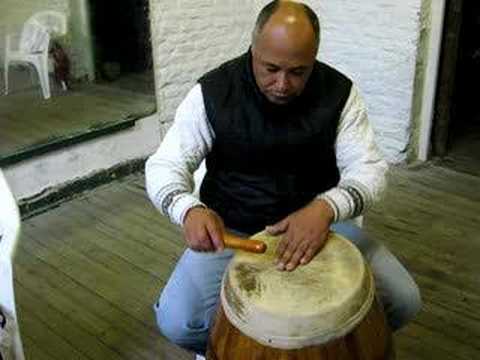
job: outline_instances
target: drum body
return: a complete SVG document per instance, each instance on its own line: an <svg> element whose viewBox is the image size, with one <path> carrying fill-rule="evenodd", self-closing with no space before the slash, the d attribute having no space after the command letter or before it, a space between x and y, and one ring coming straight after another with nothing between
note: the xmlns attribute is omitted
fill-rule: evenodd
<svg viewBox="0 0 480 360"><path fill-rule="evenodd" d="M221 305L211 328L206 359L215 360L320 360L324 359L359 360L381 360L394 358L391 334L388 328L383 311L375 296L375 288L372 275L360 252L347 240L336 234L331 234L325 246L310 264L298 267L294 272L281 272L276 269L274 262L277 238L260 232L254 238L267 242L268 248L266 255L237 252L224 275L221 293Z"/></svg>

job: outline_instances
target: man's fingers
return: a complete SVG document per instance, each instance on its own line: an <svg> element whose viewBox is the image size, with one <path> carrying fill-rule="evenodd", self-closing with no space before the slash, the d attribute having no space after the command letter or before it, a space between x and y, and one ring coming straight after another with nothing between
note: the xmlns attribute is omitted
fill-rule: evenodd
<svg viewBox="0 0 480 360"><path fill-rule="evenodd" d="M216 247L210 234L208 222L200 224L196 227L192 229L186 229L185 236L189 247L193 250L203 252L207 252L212 251L216 249Z"/></svg>
<svg viewBox="0 0 480 360"><path fill-rule="evenodd" d="M285 269L288 271L293 271L301 262L306 253L306 249L308 248L308 243L304 242L302 242L298 246L286 265Z"/></svg>
<svg viewBox="0 0 480 360"><path fill-rule="evenodd" d="M303 266L304 265L308 264L319 252L325 245L326 242L328 238L328 231L318 244L316 243L310 244L306 250L304 255L301 259L300 262Z"/></svg>
<svg viewBox="0 0 480 360"><path fill-rule="evenodd" d="M315 248L310 246L310 247L307 248L300 260L300 264L303 265L305 265L309 263L313 258L319 250L320 249L315 249Z"/></svg>
<svg viewBox="0 0 480 360"><path fill-rule="evenodd" d="M190 248L196 251L207 251L211 250L212 246L210 240L207 230L204 228L200 228L202 229L198 229L195 233L186 234L188 243Z"/></svg>
<svg viewBox="0 0 480 360"><path fill-rule="evenodd" d="M190 248L197 251L220 251L224 249L223 236L224 225L222 220L213 210L202 208L203 209L193 208L187 213L188 215L184 223L185 237Z"/></svg>
<svg viewBox="0 0 480 360"><path fill-rule="evenodd" d="M293 234L288 233L284 235L284 239L285 243L283 252L282 253L278 253L278 259L277 268L280 270L285 270L288 263L289 263L292 256L295 252L297 248L298 243L294 240Z"/></svg>
<svg viewBox="0 0 480 360"><path fill-rule="evenodd" d="M221 251L225 250L224 249L223 232L223 227L218 224L214 222L209 222L207 225L208 234L212 244L213 248L212 250Z"/></svg>
<svg viewBox="0 0 480 360"><path fill-rule="evenodd" d="M203 227L200 234L197 238L198 240L197 244L199 252L200 251L211 251L213 246L210 240L210 238L208 230L206 227Z"/></svg>

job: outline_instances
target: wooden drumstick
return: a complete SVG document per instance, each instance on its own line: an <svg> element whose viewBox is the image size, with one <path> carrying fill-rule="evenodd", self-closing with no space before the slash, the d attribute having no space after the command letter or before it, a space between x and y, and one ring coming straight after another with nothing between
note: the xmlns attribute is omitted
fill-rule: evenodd
<svg viewBox="0 0 480 360"><path fill-rule="evenodd" d="M244 238L225 232L224 231L223 237L224 243L226 248L238 249L249 252L256 253L264 253L267 248L266 244L262 241Z"/></svg>

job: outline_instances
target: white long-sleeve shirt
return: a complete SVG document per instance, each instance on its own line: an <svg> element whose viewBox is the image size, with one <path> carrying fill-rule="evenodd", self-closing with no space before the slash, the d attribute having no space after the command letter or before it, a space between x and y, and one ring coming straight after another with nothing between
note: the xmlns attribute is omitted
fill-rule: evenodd
<svg viewBox="0 0 480 360"><path fill-rule="evenodd" d="M201 85L197 84L190 91L177 110L173 124L167 133L158 150L146 161L146 184L148 194L154 205L175 224L182 225L187 211L194 206L203 205L197 196L193 193L195 186L193 174L210 151L215 140L215 134L208 120L205 109ZM380 154L374 140L374 134L368 120L364 103L359 94L357 88L353 85L348 99L342 112L337 131L335 147L337 163L340 173L340 180L337 186L317 196L328 202L334 211L336 221L340 221L361 215L379 197L385 186L385 174L388 166Z"/></svg>

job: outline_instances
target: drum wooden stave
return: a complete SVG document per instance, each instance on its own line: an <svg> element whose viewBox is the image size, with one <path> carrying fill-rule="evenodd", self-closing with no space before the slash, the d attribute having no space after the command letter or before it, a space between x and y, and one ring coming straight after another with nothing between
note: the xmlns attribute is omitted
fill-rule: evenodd
<svg viewBox="0 0 480 360"><path fill-rule="evenodd" d="M291 273L277 271L274 264L274 252L278 238L260 232L254 238L264 241L268 244L267 254L261 255L238 252L227 269L222 282L221 303L210 333L207 359L214 360L277 360L312 359L377 360L394 358L391 336L383 311L374 294L374 281L368 266L357 249L347 240L336 234L331 234L324 248L309 265L300 267Z"/></svg>

